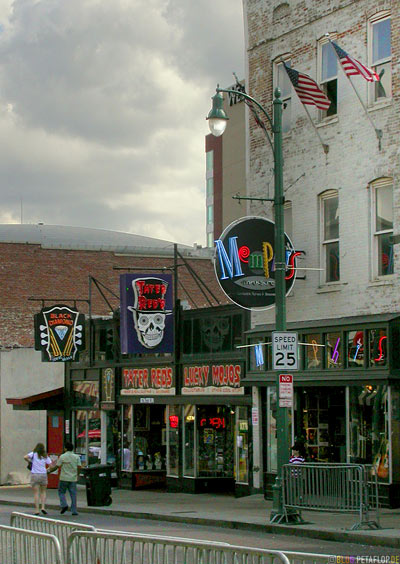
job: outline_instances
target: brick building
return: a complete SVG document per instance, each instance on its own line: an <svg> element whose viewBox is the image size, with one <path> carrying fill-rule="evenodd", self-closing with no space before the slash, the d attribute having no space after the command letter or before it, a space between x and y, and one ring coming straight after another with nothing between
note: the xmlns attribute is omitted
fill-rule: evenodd
<svg viewBox="0 0 400 564"><path fill-rule="evenodd" d="M144 272L165 268L170 270L174 265L174 246L171 242L106 230L39 225L10 225L0 225L0 427L1 431L0 482L24 480L26 475L22 457L39 441L46 442L47 427L50 423L45 411L13 411L13 405L8 405L6 400L12 398L16 407L43 407L45 400L56 407L61 407L60 398L45 394L51 390L62 389L64 384L64 363L41 363L41 353L34 350L33 314L40 312L43 302L46 306L57 303L73 306L75 301L78 309L87 316L89 312L89 295L92 318L110 318L119 305L119 275L130 268ZM216 282L210 252L204 249L178 245L178 296L184 308L202 308L227 303ZM16 399L31 396L31 400Z"/></svg>
<svg viewBox="0 0 400 564"><path fill-rule="evenodd" d="M400 295L398 234L400 227L400 198L398 138L400 131L399 37L400 5L397 1L379 0L372 4L366 0L272 1L244 0L248 92L272 112L273 88L280 87L284 104L283 119L283 146L286 219L295 248L305 252L300 265L314 270L298 271L299 277L287 302L288 329L299 332L300 350L301 369L295 374L295 400L292 412L291 436L304 440L309 460L375 463L382 491L390 504L399 505L398 486L400 479L400 426L399 345ZM255 450L255 465L262 468L258 481L268 491L276 470L275 376L271 368L271 355L266 351L264 365L260 371L249 352L247 381L254 385L254 406L259 407L263 420L264 438ZM262 132L249 117L247 195L267 196L268 186L273 190L273 157ZM313 127L289 79L281 61L313 78L332 101L328 112L308 105ZM361 104L330 43L329 38L354 58L373 69L380 77L380 82L367 82L361 75L350 78L366 109ZM274 327L274 310L253 313L249 341L267 342ZM273 217L273 208L254 201L250 207L252 214Z"/></svg>

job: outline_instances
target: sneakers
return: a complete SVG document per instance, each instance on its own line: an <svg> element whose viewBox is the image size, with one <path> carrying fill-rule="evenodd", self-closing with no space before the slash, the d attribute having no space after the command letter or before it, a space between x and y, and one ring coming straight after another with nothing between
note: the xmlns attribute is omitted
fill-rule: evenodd
<svg viewBox="0 0 400 564"><path fill-rule="evenodd" d="M73 517L74 516L80 515L76 512L72 513Z"/></svg>
<svg viewBox="0 0 400 564"><path fill-rule="evenodd" d="M41 509L41 513L45 515L49 514L48 513L45 509Z"/></svg>
<svg viewBox="0 0 400 564"><path fill-rule="evenodd" d="M64 506L63 508L62 506L60 513L63 514L68 510L68 506Z"/></svg>

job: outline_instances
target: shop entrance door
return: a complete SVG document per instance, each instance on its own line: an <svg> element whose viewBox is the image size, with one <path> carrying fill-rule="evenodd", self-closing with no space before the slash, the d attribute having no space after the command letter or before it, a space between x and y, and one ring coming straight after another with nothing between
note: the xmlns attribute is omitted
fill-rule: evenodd
<svg viewBox="0 0 400 564"><path fill-rule="evenodd" d="M63 453L63 434L64 418L62 412L57 412L47 411L47 452L51 458L58 458L59 455ZM59 480L58 473L52 473L48 475L48 488L53 489L58 488L58 482Z"/></svg>

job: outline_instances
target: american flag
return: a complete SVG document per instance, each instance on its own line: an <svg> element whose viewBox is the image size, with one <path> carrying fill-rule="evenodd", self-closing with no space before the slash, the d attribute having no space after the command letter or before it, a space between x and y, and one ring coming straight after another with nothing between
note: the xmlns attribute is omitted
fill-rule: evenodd
<svg viewBox="0 0 400 564"><path fill-rule="evenodd" d="M332 40L331 43L334 48L337 55L342 66L344 71L349 77L353 75L360 75L368 81L371 82L375 81L379 81L379 75L373 70L367 67L360 62L353 58L336 44Z"/></svg>
<svg viewBox="0 0 400 564"><path fill-rule="evenodd" d="M319 87L316 82L307 75L299 72L283 63L290 80L299 97L300 101L305 105L313 105L322 110L327 110L329 107L331 102Z"/></svg>

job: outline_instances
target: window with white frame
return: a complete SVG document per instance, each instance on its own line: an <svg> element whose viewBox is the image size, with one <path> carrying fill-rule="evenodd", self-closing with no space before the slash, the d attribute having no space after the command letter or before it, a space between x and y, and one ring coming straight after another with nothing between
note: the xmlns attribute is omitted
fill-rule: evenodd
<svg viewBox="0 0 400 564"><path fill-rule="evenodd" d="M327 111L321 111L321 118L333 116L337 114L337 85L338 63L336 55L328 39L324 37L318 43L319 78L319 82L325 94L331 102L331 103Z"/></svg>
<svg viewBox="0 0 400 564"><path fill-rule="evenodd" d="M385 12L375 16L369 21L369 40L370 64L380 77L379 81L372 84L371 88L373 89L372 98L372 102L377 102L392 97L392 72L391 49L391 21L389 13Z"/></svg>
<svg viewBox="0 0 400 564"><path fill-rule="evenodd" d="M393 274L393 186L392 179L388 178L384 178L371 183L372 207L373 241L373 271L374 277L379 277Z"/></svg>
<svg viewBox="0 0 400 564"><path fill-rule="evenodd" d="M282 62L280 62L275 64L274 83L274 88L279 87L281 91L281 99L283 103L282 122L282 132L285 133L291 130L291 95L292 89L290 80ZM291 66L291 62L288 58L284 61L289 68Z"/></svg>
<svg viewBox="0 0 400 564"><path fill-rule="evenodd" d="M323 193L320 197L321 229L321 264L324 271L323 281L327 283L332 282L336 282L340 280L340 265L339 242L339 199L337 191L333 190Z"/></svg>

